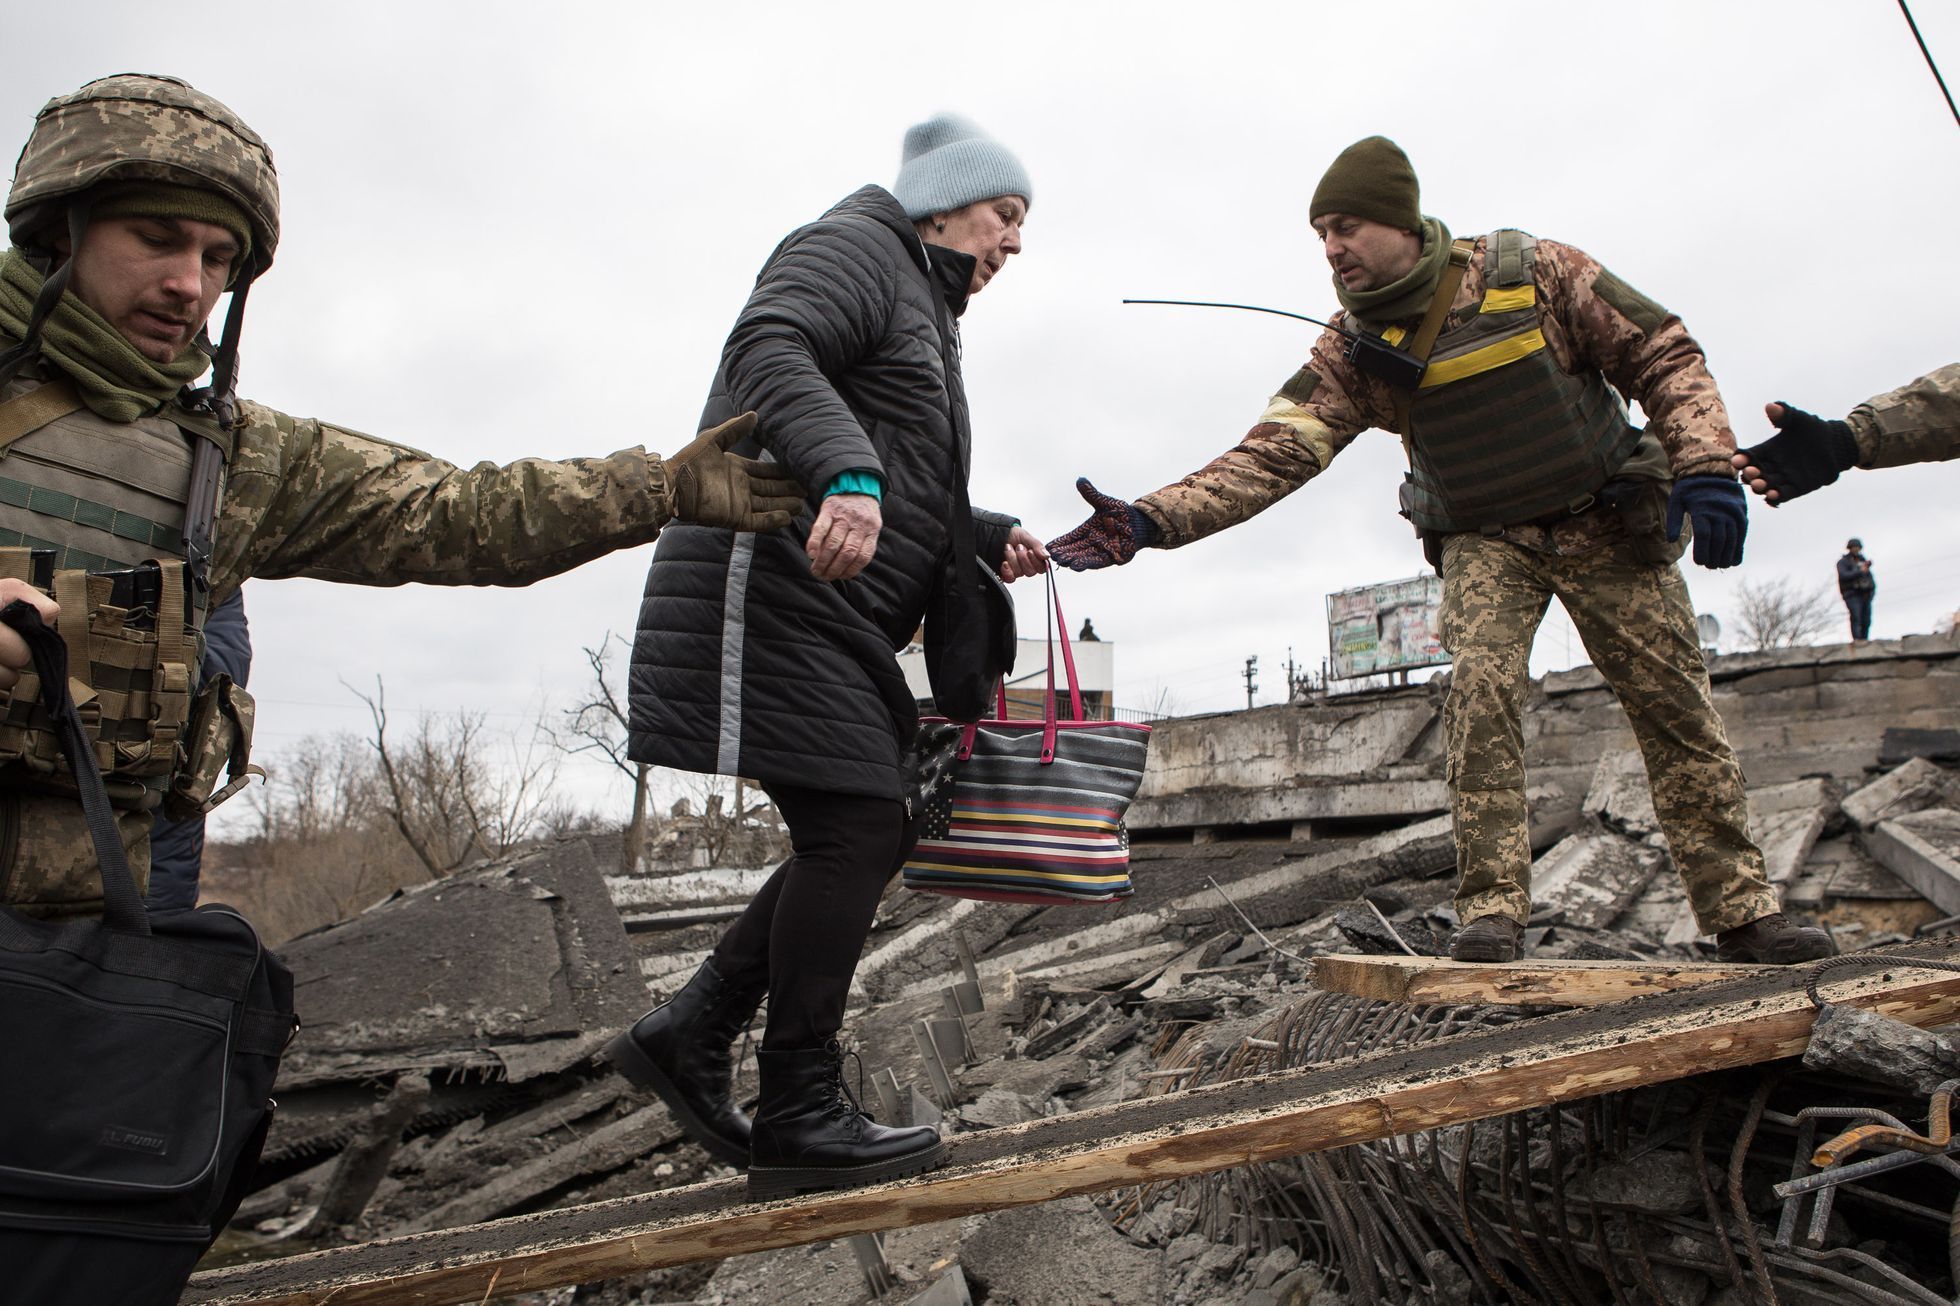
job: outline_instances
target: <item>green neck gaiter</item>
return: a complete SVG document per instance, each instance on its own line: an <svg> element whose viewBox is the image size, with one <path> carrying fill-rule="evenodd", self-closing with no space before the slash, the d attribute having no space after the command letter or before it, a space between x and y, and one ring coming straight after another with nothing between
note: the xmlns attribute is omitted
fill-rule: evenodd
<svg viewBox="0 0 1960 1306"><path fill-rule="evenodd" d="M153 414L207 369L211 360L194 344L170 364L157 364L140 353L106 320L70 292L65 292L41 327L40 354L74 381L88 408L109 421L127 423ZM0 331L16 340L24 339L34 303L45 281L19 248L10 248L0 259Z"/></svg>
<svg viewBox="0 0 1960 1306"><path fill-rule="evenodd" d="M1334 281L1337 297L1343 308L1366 325L1377 328L1427 311L1448 260L1452 239L1450 232L1440 220L1425 216L1422 220L1422 249L1417 263L1407 275L1385 287L1366 291L1348 291L1336 275Z"/></svg>

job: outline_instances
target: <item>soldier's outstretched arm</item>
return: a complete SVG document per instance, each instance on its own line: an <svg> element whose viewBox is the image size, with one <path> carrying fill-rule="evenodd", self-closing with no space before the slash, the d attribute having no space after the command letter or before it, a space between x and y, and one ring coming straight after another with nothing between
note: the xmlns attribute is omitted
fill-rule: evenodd
<svg viewBox="0 0 1960 1306"><path fill-rule="evenodd" d="M376 585L409 583L526 585L608 553L650 541L681 507L699 521L769 529L788 522L795 489L774 466L737 458L726 450L742 433L736 422L708 433L684 449L673 464L638 447L600 458L526 459L501 467L486 462L467 469L399 444L245 403L218 534L218 588L250 576L299 576Z"/></svg>
<svg viewBox="0 0 1960 1306"><path fill-rule="evenodd" d="M1256 515L1317 476L1363 428L1386 424L1386 414L1375 411L1380 396L1344 362L1341 337L1327 331L1316 343L1311 359L1273 396L1260 418L1237 445L1186 477L1130 503L1101 494L1084 479L1077 488L1096 511L1086 522L1048 544L1051 560L1077 570L1127 563L1143 547L1174 548L1201 539Z"/></svg>
<svg viewBox="0 0 1960 1306"><path fill-rule="evenodd" d="M1750 487L1772 504L1784 502L1836 481L1838 474L1853 467L1871 469L1960 458L1960 363L1953 363L1856 406L1844 421L1825 420L1781 402L1766 405L1766 413L1779 434L1735 455L1733 463Z"/></svg>

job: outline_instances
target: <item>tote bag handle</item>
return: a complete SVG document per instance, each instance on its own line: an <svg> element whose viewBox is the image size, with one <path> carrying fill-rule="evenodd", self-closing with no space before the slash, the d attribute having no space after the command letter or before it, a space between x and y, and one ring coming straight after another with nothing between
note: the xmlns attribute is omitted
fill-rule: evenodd
<svg viewBox="0 0 1960 1306"><path fill-rule="evenodd" d="M1066 623L1052 567L1045 575L1049 601L1045 604L1047 628L1046 635L1047 650L1043 718L1043 741L1040 763L1046 765L1054 761L1059 712L1055 680L1055 650L1058 634L1070 702L1069 721L1078 722L1084 719L1083 701ZM963 727L957 759L963 761L970 758L979 726L977 721ZM1006 720L1009 713L1004 679L996 683L997 720Z"/></svg>

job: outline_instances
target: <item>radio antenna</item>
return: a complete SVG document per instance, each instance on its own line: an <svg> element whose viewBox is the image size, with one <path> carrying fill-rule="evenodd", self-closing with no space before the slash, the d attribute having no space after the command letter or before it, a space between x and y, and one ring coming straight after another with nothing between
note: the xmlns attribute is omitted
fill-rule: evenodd
<svg viewBox="0 0 1960 1306"><path fill-rule="evenodd" d="M1331 330L1348 337L1354 337L1358 334L1353 331L1310 316L1289 311L1253 305L1214 301L1192 301L1169 299L1138 299L1126 298L1120 302L1127 304L1215 307L1271 314L1307 322Z"/></svg>

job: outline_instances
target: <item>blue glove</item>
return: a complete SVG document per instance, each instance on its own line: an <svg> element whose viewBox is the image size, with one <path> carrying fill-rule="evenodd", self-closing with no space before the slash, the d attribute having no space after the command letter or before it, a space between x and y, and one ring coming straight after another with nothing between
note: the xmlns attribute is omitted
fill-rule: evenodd
<svg viewBox="0 0 1960 1306"><path fill-rule="evenodd" d="M1129 563L1141 548L1152 546L1161 539L1162 533L1155 523L1132 503L1101 493L1085 478L1077 478L1076 489L1095 510L1087 520L1072 530L1048 542L1046 548L1051 560L1076 572Z"/></svg>
<svg viewBox="0 0 1960 1306"><path fill-rule="evenodd" d="M1684 476L1675 483L1667 505L1666 538L1670 543L1680 539L1684 515L1693 519L1693 560L1698 565L1713 569L1734 567L1741 563L1747 527L1746 495L1740 484L1729 476L1714 474Z"/></svg>

